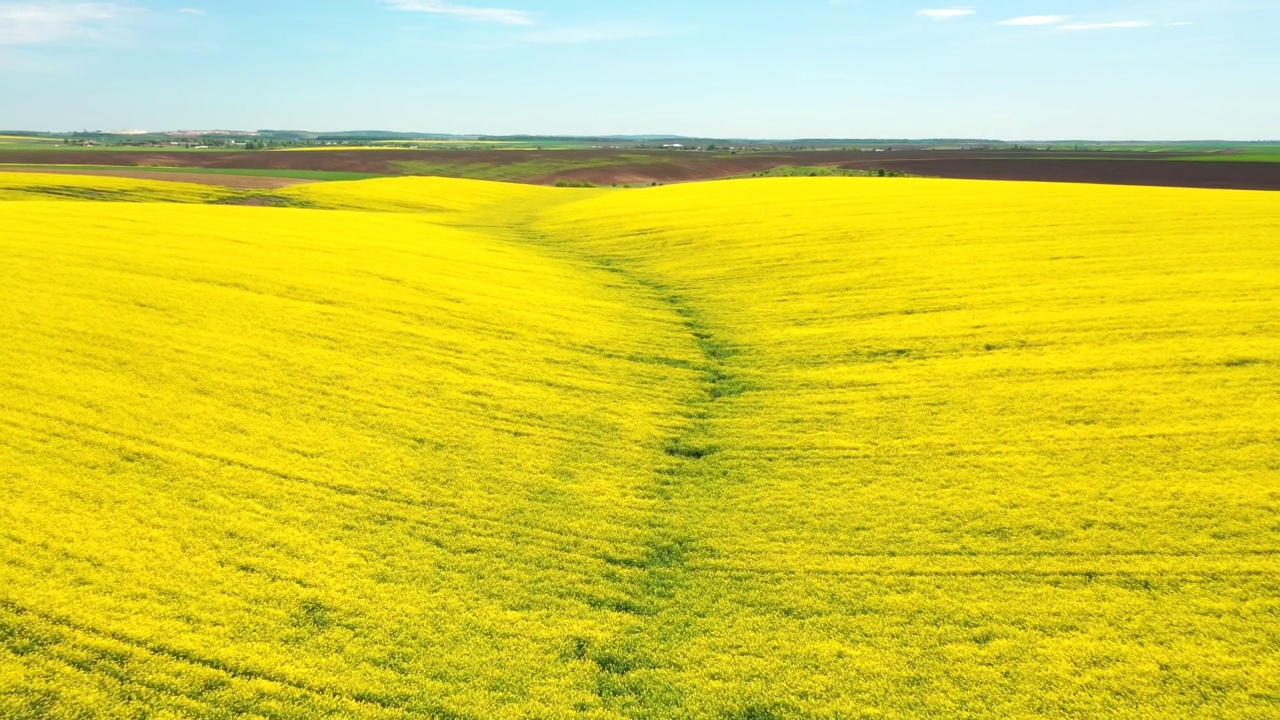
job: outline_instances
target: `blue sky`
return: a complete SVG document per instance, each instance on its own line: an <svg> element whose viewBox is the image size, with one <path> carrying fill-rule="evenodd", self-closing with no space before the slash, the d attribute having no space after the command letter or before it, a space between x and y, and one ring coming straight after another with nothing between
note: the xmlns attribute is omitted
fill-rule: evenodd
<svg viewBox="0 0 1280 720"><path fill-rule="evenodd" d="M550 0L126 0L113 2L0 1L0 129L383 129L430 132L571 134L666 133L721 137L973 137L1015 139L1279 139L1280 124L1280 0L996 0L959 4L881 0L630 1Z"/></svg>

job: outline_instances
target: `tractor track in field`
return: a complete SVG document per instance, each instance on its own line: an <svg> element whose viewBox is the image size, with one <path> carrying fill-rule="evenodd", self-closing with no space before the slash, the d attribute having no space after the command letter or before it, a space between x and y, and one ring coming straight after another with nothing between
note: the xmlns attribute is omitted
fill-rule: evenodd
<svg viewBox="0 0 1280 720"><path fill-rule="evenodd" d="M730 360L741 351L721 337L692 301L667 284L645 274L622 258L594 256L580 251L535 227L536 208L527 211L525 220L507 229L512 242L531 244L550 250L560 259L608 273L629 290L664 308L698 358L689 368L698 375L696 390L684 398L675 412L680 419L660 442L663 462L654 468L647 495L652 504L646 536L635 555L607 559L619 571L618 598L591 604L618 614L620 629L607 640L580 638L572 640L568 658L593 663L596 677L595 693L604 705L628 717L651 719L678 717L685 699L680 688L670 679L680 673L668 650L688 635L687 617L680 612L683 594L693 591L690 581L700 562L718 557L696 522L700 514L690 511L704 489L723 480L727 472L715 461L725 448L716 441L716 420L724 415L726 400L749 391L749 385L734 373Z"/></svg>
<svg viewBox="0 0 1280 720"><path fill-rule="evenodd" d="M597 666L596 691L603 701L633 718L676 717L686 701L680 688L669 679L670 670L677 670L668 652L688 631L679 608L684 594L694 591L690 583L696 561L717 557L693 522L696 489L715 484L723 473L714 461L723 448L716 441L715 422L724 398L745 392L745 385L735 378L726 363L736 351L717 336L687 299L663 285L612 264L603 266L643 288L668 307L701 355L698 392L684 400L678 412L685 420L664 439L662 450L667 461L655 469L651 493L656 505L643 557L635 558L634 566L639 572L626 589L638 620L589 657Z"/></svg>
<svg viewBox="0 0 1280 720"><path fill-rule="evenodd" d="M82 443L115 452L122 451L166 460L169 455L186 456L225 467L232 467L329 492L340 498L356 498L386 507L380 514L408 524L430 527L429 515L463 519L472 524L471 536L509 543L516 542L511 535L502 533L502 529L513 529L522 534L518 541L526 546L535 545L550 553L565 556L567 562L598 561L609 562L612 556L571 552L561 547L564 541L589 545L598 542L597 538L557 528L537 526L466 509L454 503L428 499L404 497L389 493L287 472L248 460L186 447L175 443L122 432L32 410L18 411L0 404L0 410L20 413L80 430L80 434L45 428L37 430L42 435ZM19 431L32 430L22 424L0 417L0 425ZM111 442L85 436L85 431L109 437ZM429 514L425 517L405 514L413 511ZM448 546L441 544L440 549L447 550Z"/></svg>
<svg viewBox="0 0 1280 720"><path fill-rule="evenodd" d="M33 636L30 629L16 629L4 624L4 615L19 619L34 619L64 635L79 635L109 641L143 654L214 673L231 680L272 684L309 696L317 700L367 706L414 716L437 718L441 720L470 720L471 716L461 715L436 706L375 692L346 693L335 688L301 680L286 674L250 667L158 641L141 638L114 630L78 622L65 617L26 606L0 596L0 629L13 636ZM163 683L152 682L143 687L176 695L197 703L210 704L210 700L191 690L180 692L175 688ZM121 661L104 650L99 650L95 655L94 667ZM72 641L69 637L45 638L33 641L57 645ZM83 660L67 661L85 665Z"/></svg>

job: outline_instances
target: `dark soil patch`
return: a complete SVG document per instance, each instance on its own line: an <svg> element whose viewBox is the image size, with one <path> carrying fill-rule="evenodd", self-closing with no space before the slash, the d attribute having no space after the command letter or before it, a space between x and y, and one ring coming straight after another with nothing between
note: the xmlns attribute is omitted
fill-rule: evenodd
<svg viewBox="0 0 1280 720"><path fill-rule="evenodd" d="M1057 182L1225 189L1280 190L1280 164L1164 160L1160 159L1065 159L1038 158L1016 159L986 158L921 158L885 161L879 165L887 169L911 175L950 178ZM853 163L840 166L847 169L866 169L866 164Z"/></svg>
<svg viewBox="0 0 1280 720"><path fill-rule="evenodd" d="M727 154L647 150L339 150L272 152L121 152L106 150L0 150L0 163L118 165L124 168L151 165L219 169L324 171L396 175L434 175L548 184L564 181L604 186L688 182L761 173L780 166L822 167L950 178L1268 190L1280 190L1280 163L1249 163L1178 160L1179 155L1131 152L923 151L910 150L883 152L836 151ZM184 176L180 180L249 188L280 187L297 181L275 178L236 179ZM146 173L140 168L130 173Z"/></svg>
<svg viewBox="0 0 1280 720"><path fill-rule="evenodd" d="M301 184L310 183L315 181L301 179L197 173L135 170L113 170L62 168L51 167L43 168L12 168L0 167L0 172L40 173L116 177L217 186L238 189L276 189Z"/></svg>

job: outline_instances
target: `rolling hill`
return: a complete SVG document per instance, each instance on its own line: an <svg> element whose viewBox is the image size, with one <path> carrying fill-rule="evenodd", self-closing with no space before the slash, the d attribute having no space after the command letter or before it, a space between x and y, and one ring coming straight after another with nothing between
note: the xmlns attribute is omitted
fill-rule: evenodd
<svg viewBox="0 0 1280 720"><path fill-rule="evenodd" d="M1280 701L1280 487L1280 307L1280 196L1256 192L883 178L761 178L634 190L571 190L429 177L337 182L250 193L145 180L0 174L0 190L0 466L0 715L19 717L705 718L709 720L958 717L1251 717L1271 715Z"/></svg>

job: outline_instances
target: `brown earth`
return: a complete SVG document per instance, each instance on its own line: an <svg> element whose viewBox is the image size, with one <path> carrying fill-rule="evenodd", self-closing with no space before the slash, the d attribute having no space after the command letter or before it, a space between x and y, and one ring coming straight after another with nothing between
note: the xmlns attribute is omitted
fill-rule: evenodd
<svg viewBox="0 0 1280 720"><path fill-rule="evenodd" d="M1280 190L1280 163L1253 163L1167 160L1053 159L922 158L899 160L883 163L884 168L913 175L952 178L1056 182L1253 190ZM850 164L841 166L860 170L866 166Z"/></svg>
<svg viewBox="0 0 1280 720"><path fill-rule="evenodd" d="M310 180L285 178L212 174L167 172L161 171L155 172L124 170L37 168L16 168L0 167L0 172L40 173L119 177L170 182L179 182L224 187L236 189L274 189L314 182Z"/></svg>
<svg viewBox="0 0 1280 720"><path fill-rule="evenodd" d="M1177 160L1140 154L1098 153L1068 157L1030 153L980 154L969 151L937 151L931 152L857 153L818 152L746 155L728 159L707 157L686 161L576 169L533 178L529 181L548 185L559 180L582 181L600 185L686 182L758 173L782 166L831 167L847 170L874 171L880 170L918 176L963 179L1003 180L1254 190L1280 190L1280 163L1245 163Z"/></svg>
<svg viewBox="0 0 1280 720"><path fill-rule="evenodd" d="M484 150L480 151L388 150L257 152L154 152L94 150L0 150L0 163L194 167L228 169L339 171L390 175L433 174L547 184L563 180L589 182L601 185L689 182L757 173L781 166L827 166L853 170L881 170L934 177L1267 190L1280 190L1280 163L1188 162L1169 154L1125 153L934 151L903 150L888 152L829 151L727 154L641 150ZM253 177L252 182L298 182ZM195 174L182 179L194 183Z"/></svg>

